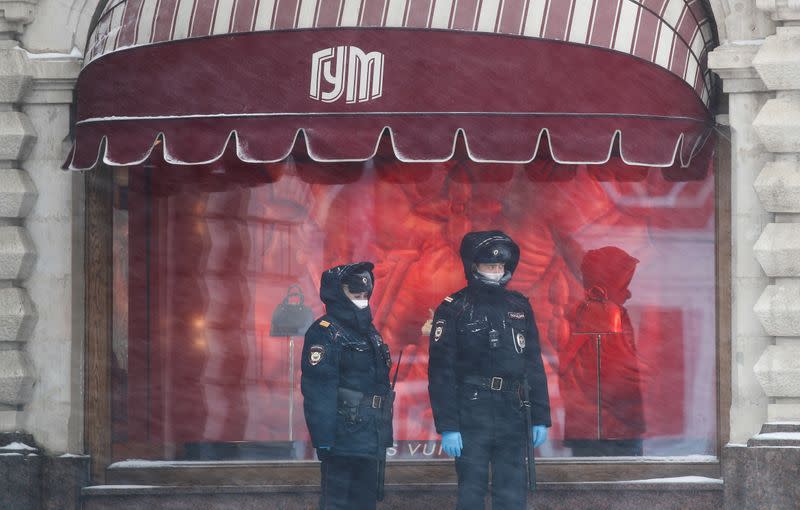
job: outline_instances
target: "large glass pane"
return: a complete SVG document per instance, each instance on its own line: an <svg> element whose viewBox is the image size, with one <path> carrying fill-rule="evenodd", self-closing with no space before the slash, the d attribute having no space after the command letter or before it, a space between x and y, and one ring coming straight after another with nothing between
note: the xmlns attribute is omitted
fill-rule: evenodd
<svg viewBox="0 0 800 510"><path fill-rule="evenodd" d="M521 246L521 261L510 286L530 297L536 316L549 381L553 420L550 440L539 450L541 456L668 455L716 453L714 175L693 181L668 181L659 169L626 168L615 161L602 167L562 166L545 159L525 165L478 165L463 158L437 164L404 164L388 157L355 164L318 164L299 156L273 165L246 165L229 158L208 166L174 167L159 161L114 172L113 459L313 459L303 416L299 382L301 331L276 331L275 324L303 323L301 302L315 318L323 313L317 287L324 268L361 259L375 262L377 283L371 303L376 325L396 355L403 348L395 413L396 448L389 449L390 458L441 458L427 394L427 337L420 330L442 299L465 285L457 247L468 230L503 229Z"/></svg>

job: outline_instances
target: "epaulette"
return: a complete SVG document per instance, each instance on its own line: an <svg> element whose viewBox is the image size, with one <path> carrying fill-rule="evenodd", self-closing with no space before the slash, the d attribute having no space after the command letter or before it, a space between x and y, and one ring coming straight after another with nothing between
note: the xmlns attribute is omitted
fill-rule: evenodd
<svg viewBox="0 0 800 510"><path fill-rule="evenodd" d="M445 297L437 308L437 313L444 313L451 316L458 315L465 305L462 295L458 292Z"/></svg>
<svg viewBox="0 0 800 510"><path fill-rule="evenodd" d="M319 327L321 331L327 334L331 339L331 341L335 341L338 336L339 331L337 326L332 322L326 319L320 318L313 325Z"/></svg>

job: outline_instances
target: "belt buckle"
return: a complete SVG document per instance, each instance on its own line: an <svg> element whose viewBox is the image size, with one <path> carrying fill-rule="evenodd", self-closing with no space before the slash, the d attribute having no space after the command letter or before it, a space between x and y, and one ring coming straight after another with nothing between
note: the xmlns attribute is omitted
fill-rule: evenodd
<svg viewBox="0 0 800 510"><path fill-rule="evenodd" d="M372 408L376 409L381 408L382 404L382 396L378 395L374 395L372 399Z"/></svg>
<svg viewBox="0 0 800 510"><path fill-rule="evenodd" d="M490 387L491 390L496 391L501 391L503 387L503 382L504 382L502 377L492 377Z"/></svg>

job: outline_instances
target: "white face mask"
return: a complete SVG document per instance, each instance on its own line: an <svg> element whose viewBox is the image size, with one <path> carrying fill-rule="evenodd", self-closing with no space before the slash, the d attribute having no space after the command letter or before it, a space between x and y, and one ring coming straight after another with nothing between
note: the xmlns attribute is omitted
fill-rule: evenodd
<svg viewBox="0 0 800 510"><path fill-rule="evenodd" d="M478 271L478 275L479 273L485 279L493 281L498 282L503 278L504 274L505 273L489 273Z"/></svg>
<svg viewBox="0 0 800 510"><path fill-rule="evenodd" d="M359 309L363 309L367 307L369 305L369 301L366 299L351 299L351 300Z"/></svg>

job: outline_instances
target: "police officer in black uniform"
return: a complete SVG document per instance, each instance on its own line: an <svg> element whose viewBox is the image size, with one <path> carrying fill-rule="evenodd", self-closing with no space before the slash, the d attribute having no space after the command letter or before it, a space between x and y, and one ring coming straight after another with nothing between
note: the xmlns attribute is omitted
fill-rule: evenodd
<svg viewBox="0 0 800 510"><path fill-rule="evenodd" d="M492 469L492 508L506 510L525 509L527 497L526 444L528 437L525 413L530 409L532 429L530 436L535 447L546 441L547 429L551 424L547 383L540 350L538 333L530 303L523 294L505 289L519 261L519 247L500 230L467 233L461 243L460 251L468 286L443 300L435 312L429 342L429 393L437 432L441 434L443 449L455 458L458 478L458 510L483 509L488 482L489 464ZM523 406L522 385L528 380L530 407Z"/></svg>
<svg viewBox="0 0 800 510"><path fill-rule="evenodd" d="M379 460L385 460L386 449L392 445L391 410L387 397L390 389L389 376L391 361L389 349L373 325L368 301L374 287L373 263L363 262L333 267L322 274L320 296L326 307L326 314L314 322L307 331L303 349L301 387L304 398L304 413L313 444L321 461L321 494L320 508L325 510L342 509L353 510L374 509L376 505Z"/></svg>

